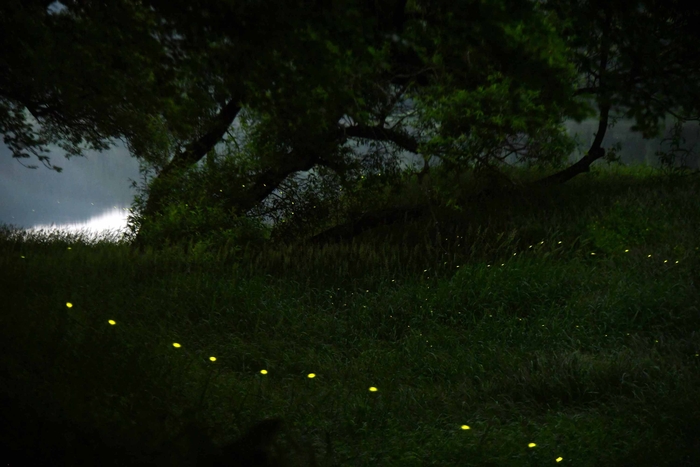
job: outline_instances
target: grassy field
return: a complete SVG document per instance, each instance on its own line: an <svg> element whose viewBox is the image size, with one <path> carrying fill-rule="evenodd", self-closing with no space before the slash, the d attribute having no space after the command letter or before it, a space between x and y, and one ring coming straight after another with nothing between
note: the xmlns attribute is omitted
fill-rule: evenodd
<svg viewBox="0 0 700 467"><path fill-rule="evenodd" d="M15 408L4 412L4 444L26 454L26 465L50 461L48 465L206 465L189 457L203 445L221 446L261 419L280 417L286 427L275 446L288 454L287 465L314 465L306 457L313 451L319 465L382 466L700 466L700 174L670 179L646 169L596 169L561 187L511 199L491 198L463 207L462 213L438 208L429 218L363 235L350 244L316 246L274 246L245 250L242 256L191 257L171 252L138 254L119 242L86 243L85 238L67 235L23 235L6 227L0 236L0 277L2 304L0 319L0 395ZM263 465L234 460L229 465Z"/></svg>

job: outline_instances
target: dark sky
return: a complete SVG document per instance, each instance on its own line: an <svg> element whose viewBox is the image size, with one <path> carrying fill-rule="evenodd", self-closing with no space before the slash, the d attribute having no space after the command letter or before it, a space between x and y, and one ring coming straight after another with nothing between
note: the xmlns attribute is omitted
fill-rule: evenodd
<svg viewBox="0 0 700 467"><path fill-rule="evenodd" d="M129 178L141 182L137 159L130 157L123 145L101 153L86 152L86 157L76 157L66 160L60 148L49 153L52 163L65 169L60 173L50 170L35 158L21 160L26 165L38 165L38 169L27 169L12 157L7 147L0 142L0 224L10 224L24 228L32 228L54 225L71 230L86 228L97 233L109 229L122 229L126 224L127 211L136 192L130 185ZM657 165L654 153L659 147L659 139L646 142L637 134L629 132L630 123L620 121L614 128L608 130L603 146L607 147L617 141L623 141L622 160L628 164L644 164ZM571 133L577 132L583 144L579 152L571 155L572 160L578 159L592 141L597 125L597 121L591 120L578 124L573 123L566 125ZM697 139L698 124L688 124L686 133L689 139L685 146L690 147ZM693 168L698 168L698 157L688 163ZM407 154L406 162L420 160Z"/></svg>
<svg viewBox="0 0 700 467"><path fill-rule="evenodd" d="M124 147L116 147L101 153L87 150L86 157L73 157L68 161L59 148L49 153L52 164L63 168L61 174L47 168L36 158L20 159L24 165L38 165L38 169L28 169L12 158L9 149L0 142L0 224L10 224L25 228L50 225L89 224L96 229L125 227L127 213L123 210L129 207L136 190L130 188L129 178L139 181L139 162L130 156Z"/></svg>

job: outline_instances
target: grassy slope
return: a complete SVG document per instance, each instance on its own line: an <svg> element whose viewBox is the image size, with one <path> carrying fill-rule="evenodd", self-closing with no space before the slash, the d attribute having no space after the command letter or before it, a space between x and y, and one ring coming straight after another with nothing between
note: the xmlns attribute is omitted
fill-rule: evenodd
<svg viewBox="0 0 700 467"><path fill-rule="evenodd" d="M694 175L670 183L629 170L610 176L595 170L552 192L464 207L462 214L438 209L432 223L425 220L395 230L393 240L365 235L351 246L291 247L250 254L239 262L132 254L126 246L102 243L92 246L70 238L8 238L0 242L0 280L3 304L0 319L0 394L61 422L53 431L32 426L25 430L42 443L54 437L57 448L79 458L89 447L72 447L64 432L91 433L98 456L112 445L122 454L143 446L155 449L179 430L185 409L199 407L199 422L217 445L240 434L239 428L269 416L281 416L290 428L280 444L290 446L301 434L322 457L333 446L323 465L625 466L700 465L700 336L700 242L700 176Z"/></svg>

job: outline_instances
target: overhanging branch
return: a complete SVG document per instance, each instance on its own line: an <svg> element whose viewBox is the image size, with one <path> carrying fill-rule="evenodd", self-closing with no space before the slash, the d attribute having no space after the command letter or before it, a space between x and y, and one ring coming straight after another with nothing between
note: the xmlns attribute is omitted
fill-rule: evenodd
<svg viewBox="0 0 700 467"><path fill-rule="evenodd" d="M350 137L361 138L379 141L391 141L401 148L414 153L418 154L418 140L405 133L386 128L375 126L354 125L344 129L346 137Z"/></svg>

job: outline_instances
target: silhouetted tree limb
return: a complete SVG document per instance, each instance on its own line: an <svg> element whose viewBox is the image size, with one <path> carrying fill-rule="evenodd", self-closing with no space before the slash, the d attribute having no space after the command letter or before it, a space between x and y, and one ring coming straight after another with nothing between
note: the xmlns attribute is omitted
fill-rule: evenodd
<svg viewBox="0 0 700 467"><path fill-rule="evenodd" d="M427 206L421 206L410 208L390 208L375 212L364 214L359 218L331 228L310 238L308 241L314 244L323 244L350 240L359 234L380 226L389 225L400 221L407 222L416 219L430 211Z"/></svg>

